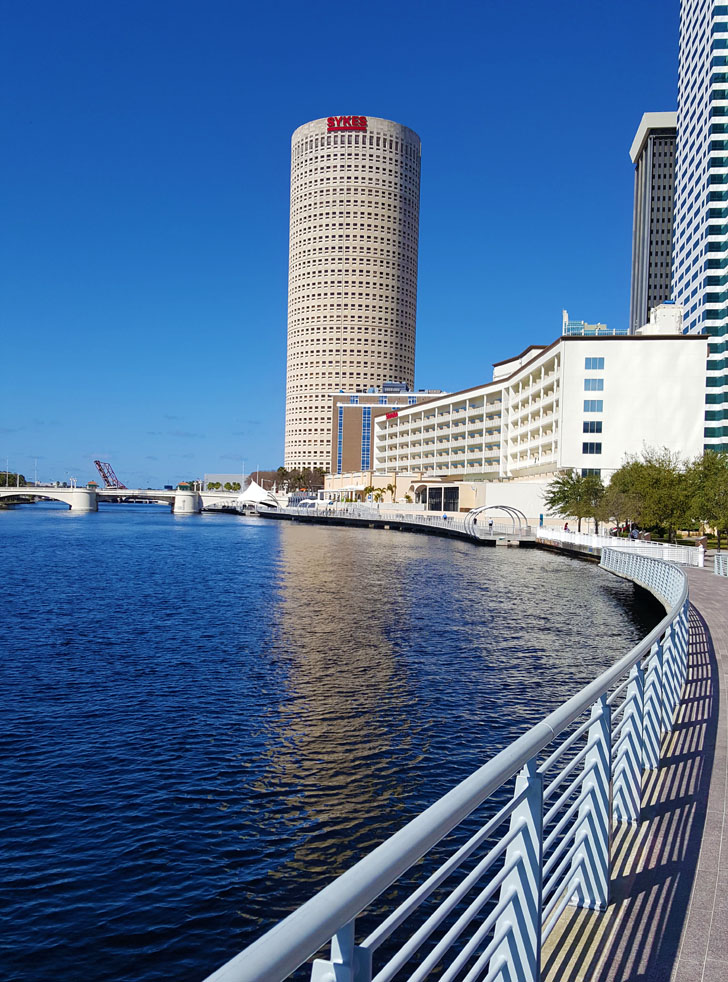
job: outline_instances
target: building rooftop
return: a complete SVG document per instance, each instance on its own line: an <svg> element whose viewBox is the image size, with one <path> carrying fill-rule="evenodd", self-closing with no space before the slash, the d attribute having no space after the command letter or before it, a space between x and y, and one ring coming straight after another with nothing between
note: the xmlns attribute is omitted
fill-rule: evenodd
<svg viewBox="0 0 728 982"><path fill-rule="evenodd" d="M650 112L644 113L629 152L632 162L635 163L641 152L645 142L653 130L677 129L677 114L674 110L669 112Z"/></svg>

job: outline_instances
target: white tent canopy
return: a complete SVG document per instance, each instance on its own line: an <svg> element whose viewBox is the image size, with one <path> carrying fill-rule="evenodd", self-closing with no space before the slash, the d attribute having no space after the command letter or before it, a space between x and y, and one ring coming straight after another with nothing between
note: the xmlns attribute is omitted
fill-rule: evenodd
<svg viewBox="0 0 728 982"><path fill-rule="evenodd" d="M236 499L236 505L252 505L263 504L276 507L278 502L275 496L271 491L267 491L251 479L250 484Z"/></svg>

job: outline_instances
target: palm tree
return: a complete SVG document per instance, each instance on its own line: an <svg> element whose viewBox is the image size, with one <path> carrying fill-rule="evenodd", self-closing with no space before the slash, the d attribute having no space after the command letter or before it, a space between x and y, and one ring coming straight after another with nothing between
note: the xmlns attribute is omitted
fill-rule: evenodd
<svg viewBox="0 0 728 982"><path fill-rule="evenodd" d="M390 493L392 502L394 502L395 498L395 493L396 489L394 484L390 483L386 485L386 491Z"/></svg>
<svg viewBox="0 0 728 982"><path fill-rule="evenodd" d="M381 502L384 496L385 490L381 488L374 488L373 491L373 500L378 504Z"/></svg>

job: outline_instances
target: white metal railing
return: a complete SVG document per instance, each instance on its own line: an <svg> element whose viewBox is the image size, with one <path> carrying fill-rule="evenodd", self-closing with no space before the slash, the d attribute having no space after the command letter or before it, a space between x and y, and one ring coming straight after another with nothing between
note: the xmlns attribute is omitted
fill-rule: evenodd
<svg viewBox="0 0 728 982"><path fill-rule="evenodd" d="M288 508L280 509L281 513L297 517L334 518L348 518L372 521L389 521L408 524L440 527L465 534L464 522L457 519L443 518L441 514L401 512L385 509L379 509L375 506L352 504L342 504L344 505L313 508Z"/></svg>
<svg viewBox="0 0 728 982"><path fill-rule="evenodd" d="M531 527L525 524L519 528L515 523L491 523L487 517L477 516L481 520L474 522L468 514L461 518L445 517L443 512L422 512L416 513L394 510L384 505L381 509L374 506L353 503L319 507L290 507L278 509L280 513L294 517L322 518L326 519L349 518L370 521L393 522L397 523L441 528L477 539L486 539L496 536L531 535Z"/></svg>
<svg viewBox="0 0 728 982"><path fill-rule="evenodd" d="M207 982L281 982L330 941L330 955L312 961L311 982L387 982L407 965L410 982L421 982L433 971L442 982L461 978L483 982L540 982L541 946L567 905L605 909L609 900L611 827L614 822L636 822L640 817L642 772L659 766L661 734L672 728L686 674L689 600L686 575L678 566L648 557L605 548L601 567L640 584L660 598L668 612L658 626L623 658L245 950L211 975ZM475 810L485 803L490 815L474 817ZM514 787L504 804L501 792ZM458 841L447 838L458 831L463 833Z"/></svg>
<svg viewBox="0 0 728 982"><path fill-rule="evenodd" d="M689 566L704 567L705 549L701 546L684 546L660 543L628 538L624 538L543 527L536 529L536 538L541 541L551 542L555 544L584 546L599 551L606 548L646 555L651 557Z"/></svg>
<svg viewBox="0 0 728 982"><path fill-rule="evenodd" d="M728 554L719 554L714 557L714 574L728 577Z"/></svg>

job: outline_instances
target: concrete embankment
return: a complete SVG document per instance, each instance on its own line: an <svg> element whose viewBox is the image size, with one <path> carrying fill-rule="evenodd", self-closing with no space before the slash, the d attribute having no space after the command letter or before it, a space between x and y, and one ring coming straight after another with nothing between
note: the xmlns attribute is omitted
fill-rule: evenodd
<svg viewBox="0 0 728 982"><path fill-rule="evenodd" d="M540 549L563 555L568 555L599 563L601 556L601 547L597 547L584 545L579 545L575 543L555 543L537 539L535 545Z"/></svg>
<svg viewBox="0 0 728 982"><path fill-rule="evenodd" d="M460 521L452 520L449 526L446 520L433 524L404 516L388 516L385 512L379 516L362 516L338 513L322 513L312 509L310 513L302 514L293 514L282 511L258 512L259 516L272 520L292 521L296 523L351 527L384 529L458 539L471 542L476 545L489 547L506 546L526 548L533 548L536 544L532 537L519 537L500 533L486 534L478 534L465 529Z"/></svg>

